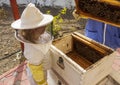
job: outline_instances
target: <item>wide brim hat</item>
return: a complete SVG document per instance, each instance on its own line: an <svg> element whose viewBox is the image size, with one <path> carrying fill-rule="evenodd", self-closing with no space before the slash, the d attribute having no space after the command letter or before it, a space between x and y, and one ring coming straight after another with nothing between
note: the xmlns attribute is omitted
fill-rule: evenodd
<svg viewBox="0 0 120 85"><path fill-rule="evenodd" d="M21 16L21 18L15 21L11 24L11 27L15 29L33 29L44 26L52 22L53 18L53 16L49 14L44 14L37 8L36 7L34 4L31 3L29 4L28 5L24 10Z"/></svg>

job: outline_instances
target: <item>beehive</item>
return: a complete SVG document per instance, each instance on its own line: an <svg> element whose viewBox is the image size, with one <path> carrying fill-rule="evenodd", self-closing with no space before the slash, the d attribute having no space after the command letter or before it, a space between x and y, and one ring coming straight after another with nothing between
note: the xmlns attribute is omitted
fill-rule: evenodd
<svg viewBox="0 0 120 85"><path fill-rule="evenodd" d="M83 35L80 34L76 32L72 34L71 34L54 41L53 44L53 46L51 48L52 66L52 68L59 77L60 75L61 80L65 81L65 85L95 85L112 71L111 65L112 65L115 52L110 48L96 42L95 41L88 38Z"/></svg>
<svg viewBox="0 0 120 85"><path fill-rule="evenodd" d="M89 18L103 22L116 26L120 27L120 0L75 0L76 6L76 13L80 15L83 15Z"/></svg>

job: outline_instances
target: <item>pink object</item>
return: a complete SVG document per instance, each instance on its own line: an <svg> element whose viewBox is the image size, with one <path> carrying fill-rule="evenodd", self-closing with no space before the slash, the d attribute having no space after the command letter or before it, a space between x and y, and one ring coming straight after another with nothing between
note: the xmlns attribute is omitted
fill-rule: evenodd
<svg viewBox="0 0 120 85"><path fill-rule="evenodd" d="M112 68L117 71L120 71L120 48L119 48L117 49L116 50L116 54L115 58L113 62Z"/></svg>
<svg viewBox="0 0 120 85"><path fill-rule="evenodd" d="M13 84L18 85L30 85L30 83L27 77L26 68L27 68L26 63L27 62L23 62L23 63L19 65L5 73L0 76L0 85L15 85Z"/></svg>

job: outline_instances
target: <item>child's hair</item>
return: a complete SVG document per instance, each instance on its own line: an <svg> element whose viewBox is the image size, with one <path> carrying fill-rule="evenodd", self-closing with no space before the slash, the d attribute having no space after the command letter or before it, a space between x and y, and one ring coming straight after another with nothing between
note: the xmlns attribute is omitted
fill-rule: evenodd
<svg viewBox="0 0 120 85"><path fill-rule="evenodd" d="M33 34L32 35L32 30L30 29L28 30L23 30L21 31L21 35L27 40L31 42L35 43L34 40L35 40Z"/></svg>
<svg viewBox="0 0 120 85"><path fill-rule="evenodd" d="M20 32L23 37L27 40L33 43L37 43L36 42L39 38L41 34L43 34L45 30L45 26L43 27L38 28L34 29L31 29L23 30Z"/></svg>

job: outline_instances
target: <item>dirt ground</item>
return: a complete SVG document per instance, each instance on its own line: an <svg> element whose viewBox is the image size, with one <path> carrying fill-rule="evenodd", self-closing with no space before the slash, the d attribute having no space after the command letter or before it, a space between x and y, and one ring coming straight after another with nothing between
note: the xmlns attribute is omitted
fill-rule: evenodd
<svg viewBox="0 0 120 85"><path fill-rule="evenodd" d="M21 51L21 47L20 42L15 39L14 35L14 31L10 26L11 24L14 20L12 12L11 7L10 7L6 5L2 7L0 7L1 10L3 8L5 12L5 16L4 17L1 13L0 19L1 17L0 22L0 70L1 68L0 72L0 76L1 75L5 72L16 66L21 63L24 59ZM63 33L67 33L71 32L70 33L75 31L78 30L82 33L83 33L83 31L86 20L84 20L76 21L72 15L72 11L74 10L67 10L67 13L63 16L64 22L62 23L62 27L65 29L63 30L59 33L61 37L61 35L65 34ZM54 15L54 16L58 14L61 9L62 8L58 8L44 7L40 7L41 11L44 13L49 10L50 10L52 15ZM19 8L20 14L21 14L24 8L24 6L20 6Z"/></svg>

